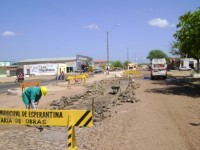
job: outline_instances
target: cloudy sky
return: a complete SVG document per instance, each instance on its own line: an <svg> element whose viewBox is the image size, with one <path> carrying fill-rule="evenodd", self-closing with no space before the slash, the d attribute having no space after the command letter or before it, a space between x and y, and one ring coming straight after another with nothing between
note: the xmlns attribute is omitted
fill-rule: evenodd
<svg viewBox="0 0 200 150"><path fill-rule="evenodd" d="M71 57L77 54L84 55L92 57L96 60L107 60L107 45L109 49L109 59L124 61L128 59L131 61L145 62L149 51L156 49L162 50L169 56L170 45L174 40L173 35L177 29L176 26L179 17L188 11L195 11L200 5L200 0L115 0L0 0L0 61L10 60L13 61L17 61L30 58L44 58L67 57ZM107 36L108 38L108 46L107 43Z"/></svg>

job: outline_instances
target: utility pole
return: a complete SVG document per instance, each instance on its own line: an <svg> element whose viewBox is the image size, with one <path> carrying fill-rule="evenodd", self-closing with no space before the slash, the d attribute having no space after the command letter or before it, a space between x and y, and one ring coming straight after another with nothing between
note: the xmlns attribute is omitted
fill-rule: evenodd
<svg viewBox="0 0 200 150"><path fill-rule="evenodd" d="M127 61L129 64L129 51L127 47Z"/></svg>
<svg viewBox="0 0 200 150"><path fill-rule="evenodd" d="M109 63L109 35L114 28L120 25L121 24L116 24L118 25L114 25L109 31L108 29L106 33L107 39L107 66L108 72L107 72L109 75L109 68L110 70L109 66L110 68Z"/></svg>
<svg viewBox="0 0 200 150"><path fill-rule="evenodd" d="M107 68L109 65L109 41L108 37L109 33L108 30L106 34L107 36Z"/></svg>

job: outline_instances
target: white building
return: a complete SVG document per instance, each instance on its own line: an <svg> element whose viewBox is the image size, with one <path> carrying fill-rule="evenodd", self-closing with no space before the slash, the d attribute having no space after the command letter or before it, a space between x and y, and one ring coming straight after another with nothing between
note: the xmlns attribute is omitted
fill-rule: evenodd
<svg viewBox="0 0 200 150"><path fill-rule="evenodd" d="M196 60L192 58L181 58L180 61L180 68L182 66L189 67L193 69L197 69L197 60Z"/></svg>
<svg viewBox="0 0 200 150"><path fill-rule="evenodd" d="M88 62L93 63L93 59L91 57L80 55L76 55L75 57L71 57L53 58L45 58L29 59L23 60L18 62L18 66L23 68L23 73L26 75L54 75L62 73L60 72L69 73L77 71L82 70L83 70L83 68L86 64Z"/></svg>

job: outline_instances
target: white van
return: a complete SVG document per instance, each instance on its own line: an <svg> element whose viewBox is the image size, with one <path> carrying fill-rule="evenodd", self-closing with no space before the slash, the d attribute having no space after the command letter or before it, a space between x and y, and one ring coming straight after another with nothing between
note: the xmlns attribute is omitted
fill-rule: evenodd
<svg viewBox="0 0 200 150"><path fill-rule="evenodd" d="M166 59L164 58L160 58L162 59L152 59L151 66L151 79L153 79L157 77L162 77L164 79L168 78L167 77L167 68Z"/></svg>

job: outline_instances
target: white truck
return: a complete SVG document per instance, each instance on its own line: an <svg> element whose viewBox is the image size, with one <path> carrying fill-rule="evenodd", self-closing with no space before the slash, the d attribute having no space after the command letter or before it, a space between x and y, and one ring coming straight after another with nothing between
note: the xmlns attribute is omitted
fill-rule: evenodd
<svg viewBox="0 0 200 150"><path fill-rule="evenodd" d="M164 58L160 58L158 59L152 59L151 64L151 79L154 79L158 77L162 77L164 79L168 78L167 77L167 66L166 59Z"/></svg>

